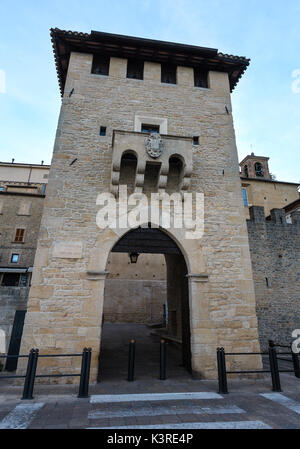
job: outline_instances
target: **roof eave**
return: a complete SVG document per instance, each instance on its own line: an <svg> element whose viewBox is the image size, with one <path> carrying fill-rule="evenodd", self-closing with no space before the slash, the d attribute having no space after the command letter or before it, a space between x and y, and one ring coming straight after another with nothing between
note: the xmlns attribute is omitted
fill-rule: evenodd
<svg viewBox="0 0 300 449"><path fill-rule="evenodd" d="M113 34L93 31L90 34L61 30L57 28L51 28L50 32L57 72L60 87L61 95L63 94L68 65L71 51L79 51L91 53L97 51L97 43L99 43L98 53L107 42L115 44L115 54L124 52L122 57L126 57L126 45L132 45L136 49L143 50L145 54L144 60L157 60L157 62L162 62L159 58L174 59L178 65L190 65L188 66L206 65L212 70L227 72L229 76L230 86L232 92L250 63L250 59L221 53L216 49L162 41ZM148 53L151 48L152 54ZM162 56L163 52L167 56ZM63 54L60 52L64 50Z"/></svg>

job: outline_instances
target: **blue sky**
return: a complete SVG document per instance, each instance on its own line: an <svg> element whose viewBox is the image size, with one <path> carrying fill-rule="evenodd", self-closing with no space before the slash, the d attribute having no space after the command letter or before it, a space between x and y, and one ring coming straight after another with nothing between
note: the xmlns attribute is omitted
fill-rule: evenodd
<svg viewBox="0 0 300 449"><path fill-rule="evenodd" d="M15 158L16 162L50 163L60 105L60 98L48 28L55 27L69 30L87 32L94 30L217 48L223 52L251 58L251 64L232 96L236 135L240 160L252 151L256 154L270 156L270 170L280 180L300 182L300 154L299 150L300 132L300 93L293 92L292 83L300 79L300 73L293 79L292 72L300 68L300 0L203 0L141 0L79 1L59 0L45 1L31 0L1 1L0 32L0 69L6 74L6 93L0 93L0 160L5 161Z"/></svg>

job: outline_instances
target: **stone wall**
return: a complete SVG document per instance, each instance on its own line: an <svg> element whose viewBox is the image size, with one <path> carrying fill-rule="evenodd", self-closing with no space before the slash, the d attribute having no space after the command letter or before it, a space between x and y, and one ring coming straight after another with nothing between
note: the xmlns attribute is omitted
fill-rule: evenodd
<svg viewBox="0 0 300 449"><path fill-rule="evenodd" d="M259 336L262 349L267 349L269 338L281 344L289 344L292 339L292 330L300 328L300 212L293 212L292 217L292 224L286 223L284 209L272 209L271 214L271 221L265 220L264 207L250 207L251 220L247 220L252 267L255 286L256 304L259 328Z"/></svg>
<svg viewBox="0 0 300 449"><path fill-rule="evenodd" d="M166 263L163 255L155 254L140 254L136 264L131 264L128 254L124 253L111 253L108 259L107 266L108 275L105 283L103 316L105 322L118 323L162 323L164 319L164 306L167 300L166 289Z"/></svg>
<svg viewBox="0 0 300 449"><path fill-rule="evenodd" d="M110 191L113 148L113 130L134 131L135 115L159 117L167 121L168 134L180 137L200 136L198 145L193 145L191 137L189 150L193 160L193 172L191 176L190 191L205 193L205 231L202 239L187 240L184 231L172 228L165 231L180 247L188 268L192 363L193 371L206 378L216 377L216 348L221 345L228 350L240 350L255 351L259 350L255 300L247 232L238 166L238 160L231 112L231 104L228 74L219 72L209 72L209 89L194 88L192 68L177 67L177 86L160 83L160 64L145 62L144 80L126 79L127 60L111 57L109 76L91 75L92 54L71 53L67 79L58 126L36 256L28 309L23 334L22 351L34 346L44 352L80 351L86 346L93 348L91 380L96 381L101 338L101 328L107 260L110 251L127 229L101 230L96 226L96 215L99 209L96 203L98 193ZM257 368L261 366L259 357L239 359L240 368ZM66 370L58 359L50 368L43 359L39 368L46 372ZM78 359L70 360L67 370L73 371L80 368ZM107 126L107 136L99 136L99 126ZM70 98L68 93L74 88Z"/></svg>

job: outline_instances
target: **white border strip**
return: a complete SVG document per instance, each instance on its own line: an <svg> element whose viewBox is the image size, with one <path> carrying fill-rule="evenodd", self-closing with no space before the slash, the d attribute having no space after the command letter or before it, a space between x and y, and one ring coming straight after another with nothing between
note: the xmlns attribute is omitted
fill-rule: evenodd
<svg viewBox="0 0 300 449"><path fill-rule="evenodd" d="M273 392L275 393L271 393L259 394L262 396L274 402L276 402L285 407L297 413L298 414L300 414L300 403L298 403L291 399L279 393Z"/></svg>
<svg viewBox="0 0 300 449"><path fill-rule="evenodd" d="M93 427L87 428L91 430L94 429L151 429L271 429L271 427L261 421L239 421L237 422L206 422L196 423L194 422L190 423L168 424L146 425L134 426L106 427Z"/></svg>
<svg viewBox="0 0 300 449"><path fill-rule="evenodd" d="M20 404L15 407L0 423L0 429L26 429L35 417L40 409L44 406L44 403L35 403L31 404Z"/></svg>
<svg viewBox="0 0 300 449"><path fill-rule="evenodd" d="M207 392L190 392L186 393L162 393L140 394L131 394L109 395L92 395L89 403L115 403L124 402L147 401L156 401L179 400L198 400L223 399L223 397L217 393Z"/></svg>
<svg viewBox="0 0 300 449"><path fill-rule="evenodd" d="M218 407L205 407L189 406L183 407L179 406L163 406L153 407L141 407L125 409L111 410L100 410L90 411L88 414L88 419L99 419L112 418L133 417L158 416L174 415L195 414L195 415L206 414L210 415L215 414L239 414L246 413L244 410L236 406Z"/></svg>

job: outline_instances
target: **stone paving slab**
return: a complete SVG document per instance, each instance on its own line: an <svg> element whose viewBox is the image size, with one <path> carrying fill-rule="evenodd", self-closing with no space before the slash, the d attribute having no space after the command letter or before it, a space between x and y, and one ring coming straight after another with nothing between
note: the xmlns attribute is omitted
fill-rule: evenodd
<svg viewBox="0 0 300 449"><path fill-rule="evenodd" d="M91 398L77 399L77 386L50 385L35 385L34 401L21 401L22 387L11 386L4 388L0 384L0 428L12 428L47 429L121 428L126 429L137 428L182 428L252 428L256 424L257 428L292 429L300 429L300 380L290 375L282 375L282 393L274 394L271 390L270 378L255 380L229 380L229 395L217 395L217 381L201 381L191 380L187 382L176 381L154 382L137 381L132 383L119 381L116 389L115 383L104 382L90 387Z"/></svg>

